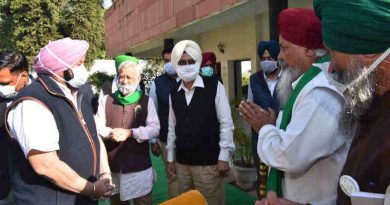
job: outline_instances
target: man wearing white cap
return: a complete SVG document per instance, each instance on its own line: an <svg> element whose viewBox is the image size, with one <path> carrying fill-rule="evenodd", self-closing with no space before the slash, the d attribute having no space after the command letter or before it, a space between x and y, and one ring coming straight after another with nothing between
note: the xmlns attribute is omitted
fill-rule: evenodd
<svg viewBox="0 0 390 205"><path fill-rule="evenodd" d="M177 173L179 192L182 193L192 189L197 189L204 195L208 203L214 205L220 205L225 204L223 184L223 178L227 173L229 169L228 161L231 153L235 148L232 137L234 128L229 105L223 85L214 78L204 78L199 75L199 71L202 58L202 52L198 44L189 40L184 40L176 44L172 52L171 61L178 75L182 80L171 93L170 98L169 120L167 146L168 154L167 159L168 163L167 168L169 175L175 175Z"/></svg>

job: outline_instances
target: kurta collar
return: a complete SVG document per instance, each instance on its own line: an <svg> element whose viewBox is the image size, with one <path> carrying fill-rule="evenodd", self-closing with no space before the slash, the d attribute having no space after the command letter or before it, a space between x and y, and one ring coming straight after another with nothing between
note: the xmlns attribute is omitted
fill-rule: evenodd
<svg viewBox="0 0 390 205"><path fill-rule="evenodd" d="M194 89L194 87L199 87L204 88L204 83L202 77L201 77L198 75L193 84L190 90ZM183 90L187 92L189 91L184 85L183 81L182 81L177 91L178 92L183 89Z"/></svg>

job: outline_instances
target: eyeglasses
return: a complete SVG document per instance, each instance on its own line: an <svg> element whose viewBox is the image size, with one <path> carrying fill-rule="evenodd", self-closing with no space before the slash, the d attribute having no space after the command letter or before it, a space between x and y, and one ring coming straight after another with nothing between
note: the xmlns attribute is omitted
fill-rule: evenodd
<svg viewBox="0 0 390 205"><path fill-rule="evenodd" d="M189 60L180 60L178 61L178 65L191 65L196 63L196 61L191 59Z"/></svg>

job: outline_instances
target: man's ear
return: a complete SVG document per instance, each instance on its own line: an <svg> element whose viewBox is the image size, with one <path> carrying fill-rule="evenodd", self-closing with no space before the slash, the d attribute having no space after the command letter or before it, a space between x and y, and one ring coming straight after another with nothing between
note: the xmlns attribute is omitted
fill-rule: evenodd
<svg viewBox="0 0 390 205"><path fill-rule="evenodd" d="M72 69L68 69L64 71L63 70L64 78L63 76L64 80L68 81L72 79L73 79L74 75Z"/></svg>
<svg viewBox="0 0 390 205"><path fill-rule="evenodd" d="M364 59L364 64L367 65L371 65L376 59L380 57L382 53L378 54L370 54L356 55L362 59Z"/></svg>
<svg viewBox="0 0 390 205"><path fill-rule="evenodd" d="M22 71L20 75L22 75L20 76L25 78L26 76L28 78L29 77L29 73L26 71Z"/></svg>
<svg viewBox="0 0 390 205"><path fill-rule="evenodd" d="M315 57L315 53L314 49L304 48L306 50L304 52L306 56L311 57Z"/></svg>

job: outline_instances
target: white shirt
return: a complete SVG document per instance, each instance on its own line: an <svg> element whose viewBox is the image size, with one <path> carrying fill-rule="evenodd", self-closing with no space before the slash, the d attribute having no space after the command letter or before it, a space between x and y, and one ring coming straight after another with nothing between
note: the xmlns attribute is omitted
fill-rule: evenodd
<svg viewBox="0 0 390 205"><path fill-rule="evenodd" d="M34 100L24 100L19 103L9 112L7 120L11 134L19 144L26 157L31 150L37 150L43 152L48 152L60 150L59 143L59 134L53 114L42 104ZM54 80L61 89L65 95L74 105L77 110L77 99L76 101L77 92L72 95L70 89Z"/></svg>
<svg viewBox="0 0 390 205"><path fill-rule="evenodd" d="M156 110L158 110L158 102L156 90L156 86L154 81L152 81L149 93L149 97L153 99L155 107L156 107ZM180 78L178 77L176 77L176 82L179 82L180 80Z"/></svg>
<svg viewBox="0 0 390 205"><path fill-rule="evenodd" d="M338 92L334 86L330 85L325 75L322 71L302 89L295 101L292 112L291 120L285 131L278 128L282 117L283 111L278 114L277 126L271 125L265 125L259 130L258 153L262 161L269 166L276 168L285 172L284 175L282 188L284 197L290 200L302 203L331 204L331 200L336 194L339 176L347 156L350 143L349 139L339 133L339 116L342 111L344 101L342 95ZM298 84L299 79L292 84L293 88Z"/></svg>
<svg viewBox="0 0 390 205"><path fill-rule="evenodd" d="M233 140L233 131L234 127L233 122L231 116L231 112L229 104L223 85L218 81L217 92L215 99L215 104L217 116L218 120L220 124L220 142L219 140L220 151L218 159L222 161L229 161L229 158L232 151L234 151L235 147ZM167 151L167 161L171 162L175 161L175 141L176 137L175 133L176 119L172 106L171 99L169 99L169 120L168 124ZM184 86L183 81L180 85L178 91L182 89L184 90L187 105L189 105L195 91L195 87L200 87L204 88L204 83L202 78L199 75L195 80L191 89L189 90Z"/></svg>
<svg viewBox="0 0 390 205"><path fill-rule="evenodd" d="M152 137L157 136L159 132L160 126L157 113L154 104L153 100L148 100L148 108L147 106L148 114L146 120L146 126L141 126L137 128L132 128L134 137L139 143L151 139ZM110 134L112 130L112 128L106 126L106 110L105 108L106 102L108 95L103 96L103 103L99 103L97 114L96 113L95 119L99 135L104 139L110 137Z"/></svg>
<svg viewBox="0 0 390 205"><path fill-rule="evenodd" d="M264 78L267 84L269 90L271 94L271 96L273 96L275 88L277 83L280 78L282 71L280 70L276 78L275 79L271 79L267 77L267 76L263 71ZM248 93L247 100L253 102L253 94L250 82L249 81L248 89Z"/></svg>

